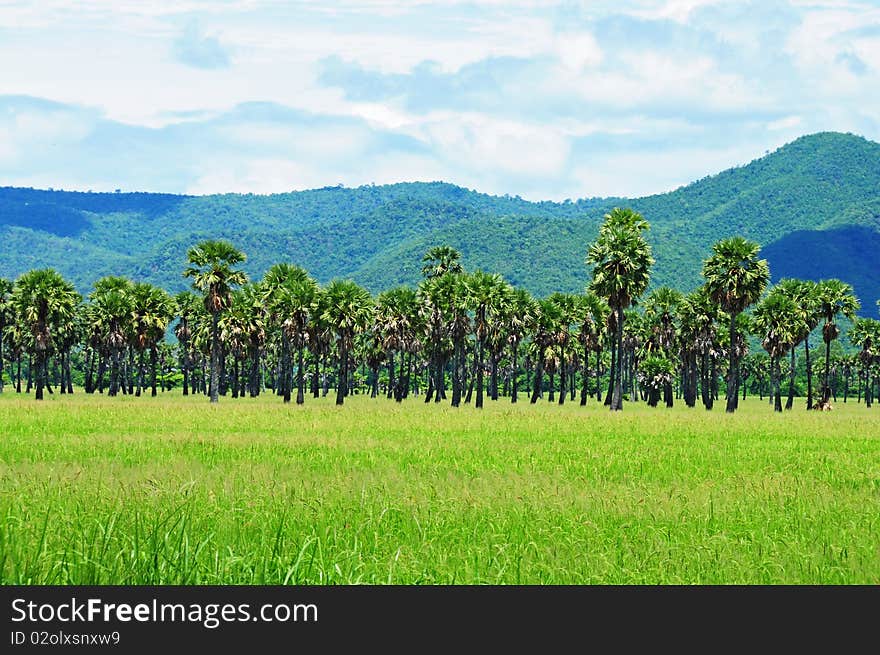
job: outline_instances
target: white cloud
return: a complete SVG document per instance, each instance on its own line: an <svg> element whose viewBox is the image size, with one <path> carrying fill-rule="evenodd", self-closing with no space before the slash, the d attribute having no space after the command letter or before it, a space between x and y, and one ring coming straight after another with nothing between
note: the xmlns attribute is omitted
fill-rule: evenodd
<svg viewBox="0 0 880 655"><path fill-rule="evenodd" d="M666 19L682 23L687 22L693 12L698 9L713 5L720 4L725 0L664 0L662 1L651 1L639 3L639 8L629 10L632 15L655 20Z"/></svg>
<svg viewBox="0 0 880 655"><path fill-rule="evenodd" d="M603 53L594 36L588 32L562 32L555 37L555 47L557 55L564 66L577 72L586 67L594 67L600 64L603 58Z"/></svg>
<svg viewBox="0 0 880 655"><path fill-rule="evenodd" d="M768 122L767 129L773 131L786 130L798 127L802 124L802 118L799 116L789 116L769 123Z"/></svg>
<svg viewBox="0 0 880 655"><path fill-rule="evenodd" d="M326 183L322 181L323 171L319 172L306 164L286 159L265 159L261 158L237 163L225 160L212 165L205 163L205 170L200 172L197 179L186 188L186 192L195 195L233 192L246 193L279 193L318 187Z"/></svg>
<svg viewBox="0 0 880 655"><path fill-rule="evenodd" d="M0 31L0 62L9 63L0 77L0 95L25 95L65 103L75 109L27 107L13 117L0 116L0 182L39 180L49 186L118 187L176 191L270 190L417 179L446 179L474 188L541 199L660 191L750 158L799 133L829 129L849 130L880 138L880 35L880 10L874 2L782 1L771 6L755 3L750 11L725 0L627 0L584 3L486 0L437 1L347 0L338 3L182 0L174 3L89 0L77 3L45 0L0 4L1 23L16 27ZM392 93L359 96L322 83L320 62L332 56L365 74L393 74ZM292 110L290 116L261 122L234 109L247 102L271 103ZM112 140L126 126L135 126L137 148L121 157ZM607 20L632 39L609 40Z"/></svg>

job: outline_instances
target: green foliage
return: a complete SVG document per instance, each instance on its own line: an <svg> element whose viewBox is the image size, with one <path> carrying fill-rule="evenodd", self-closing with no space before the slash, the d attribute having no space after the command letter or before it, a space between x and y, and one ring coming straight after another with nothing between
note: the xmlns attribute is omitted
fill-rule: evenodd
<svg viewBox="0 0 880 655"><path fill-rule="evenodd" d="M808 279L839 278L853 285L868 314L877 317L875 302L880 296L880 272L864 263L873 261L880 236L880 145L851 135L824 133L802 138L751 164L703 179L669 193L635 199L585 199L570 203L528 202L512 196L494 197L440 182L347 188L335 187L276 195L229 194L199 197L136 193L104 194L0 188L0 275L12 279L28 270L53 265L82 292L103 276L120 273L177 292L187 287L180 276L189 246L202 239L231 239L250 256L243 269L258 280L272 264L293 259L324 284L334 277L355 279L373 293L401 284L415 285L422 276L421 258L430 247L446 245L458 251L463 268L496 271L512 284L541 297L555 291L580 293L589 280L583 265L583 246L594 241L603 216L616 206L629 205L652 223L647 239L658 262L652 271L652 284L690 292L701 283L699 264L716 241L735 233L762 245L776 281L784 276Z"/></svg>
<svg viewBox="0 0 880 655"><path fill-rule="evenodd" d="M588 248L587 263L592 269L592 280L590 289L608 302L613 309L626 309L643 293L649 284L651 267L654 263L650 247L641 232L648 230L648 224L639 214L629 209L614 208L605 218L600 230L598 239Z"/></svg>

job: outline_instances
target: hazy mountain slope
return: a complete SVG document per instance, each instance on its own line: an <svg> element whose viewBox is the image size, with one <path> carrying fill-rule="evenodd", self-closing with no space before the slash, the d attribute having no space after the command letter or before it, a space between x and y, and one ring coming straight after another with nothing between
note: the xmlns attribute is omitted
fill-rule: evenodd
<svg viewBox="0 0 880 655"><path fill-rule="evenodd" d="M525 201L517 197L495 197L443 183L419 183L349 188L336 187L268 196L229 194L199 197L138 193L99 194L0 188L0 276L13 278L31 267L54 266L84 291L102 274L120 273L180 290L186 249L201 237L227 237L248 253L248 273L259 277L270 264L283 260L299 262L324 282L335 276L351 276L374 291L399 283L414 283L419 279L420 257L429 246L448 242L462 251L466 267L496 271L539 295L555 290L581 291L589 276L582 260L604 213L614 206L630 206L642 212L652 225L649 235L657 261L653 282L688 289L700 283L700 265L715 240L738 233L763 243L775 279L785 274L817 278L835 276L853 283L868 314L876 315L875 301L880 295L880 274L875 254L880 225L880 145L852 135L822 133L801 138L749 164L695 182L669 193L634 199L593 199L562 203Z"/></svg>

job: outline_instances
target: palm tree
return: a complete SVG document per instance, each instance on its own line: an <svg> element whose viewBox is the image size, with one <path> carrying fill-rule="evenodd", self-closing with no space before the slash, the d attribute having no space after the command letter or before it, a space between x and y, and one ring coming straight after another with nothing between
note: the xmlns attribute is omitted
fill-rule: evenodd
<svg viewBox="0 0 880 655"><path fill-rule="evenodd" d="M3 345L7 326L13 322L13 315L11 305L11 297L13 286L11 282L3 278L0 278L0 393L3 393L4 383L4 364Z"/></svg>
<svg viewBox="0 0 880 655"><path fill-rule="evenodd" d="M303 404L305 391L305 367L304 352L309 340L309 325L316 309L316 302L319 291L319 286L316 280L309 276L291 280L284 285L281 290L281 301L286 310L287 315L282 328L286 333L290 334L297 351L297 393L296 404Z"/></svg>
<svg viewBox="0 0 880 655"><path fill-rule="evenodd" d="M675 322L676 313L683 299L683 294L667 286L663 286L654 290L646 297L645 306L645 316L650 332L650 342L661 352L667 361L672 361L672 352L676 345L677 332ZM672 407L674 403L673 394L673 377L664 377L667 381L663 388L664 400L667 407Z"/></svg>
<svg viewBox="0 0 880 655"><path fill-rule="evenodd" d="M36 374L36 384L35 399L43 400L43 390L47 382L47 362L54 346L54 341L63 327L74 319L76 306L79 302L79 296L72 285L53 269L37 269L24 274L17 279L14 285L11 297L13 311L24 326L26 337L25 343L27 351L33 355Z"/></svg>
<svg viewBox="0 0 880 655"><path fill-rule="evenodd" d="M797 304L783 290L773 290L761 302L754 311L751 324L752 332L761 339L762 346L771 358L771 392L774 403L774 411L782 412L780 385L780 359L792 348L804 324Z"/></svg>
<svg viewBox="0 0 880 655"><path fill-rule="evenodd" d="M461 273L448 271L443 274L430 277L422 281L417 292L421 314L420 321L424 326L428 350L428 388L424 402L428 404L432 399L438 404L445 396L445 369L450 356L454 358L452 406L459 406L461 399L465 352L464 343L469 327L465 300L467 295Z"/></svg>
<svg viewBox="0 0 880 655"><path fill-rule="evenodd" d="M266 273L261 286L270 321L280 330L281 342L281 363L278 390L283 396L283 402L288 403L291 399L291 383L292 369L290 353L291 343L298 349L297 404L304 404L304 349L308 341L308 329L309 321L313 313L318 291L318 283L302 268L293 264L281 263L273 265Z"/></svg>
<svg viewBox="0 0 880 655"><path fill-rule="evenodd" d="M711 298L729 317L729 332L730 340L726 412L735 412L738 404L739 362L737 345L739 341L736 324L737 318L744 310L759 299L769 281L769 266L766 260L757 258L760 248L758 244L737 236L717 242L712 248L713 254L704 262L702 274L706 281L705 285Z"/></svg>
<svg viewBox="0 0 880 655"><path fill-rule="evenodd" d="M680 346L680 355L682 362L682 383L684 400L688 407L694 407L696 403L696 397L698 373L699 368L697 362L698 351L697 346L697 340L700 329L698 302L698 297L696 291L684 297L678 307L678 342Z"/></svg>
<svg viewBox="0 0 880 655"><path fill-rule="evenodd" d="M564 405L566 394L569 388L574 389L574 375L572 371L569 387L566 387L567 379L567 370L571 368L572 352L568 347L571 341L572 331L572 324L578 321L578 298L574 295L555 292L547 298L559 307L561 313L555 337L556 351L559 355L560 389L558 404Z"/></svg>
<svg viewBox="0 0 880 655"><path fill-rule="evenodd" d="M507 340L511 348L511 403L517 403L518 397L518 361L519 347L526 334L533 324L537 309L536 302L526 289L515 288L512 293L510 300L510 310L507 315L506 331L508 336Z"/></svg>
<svg viewBox="0 0 880 655"><path fill-rule="evenodd" d="M126 389L125 380L121 380L123 365L123 355L131 335L132 325L131 319L133 310L131 293L132 283L126 278L115 276L106 276L95 282L94 289L89 295L89 305L87 313L90 330L95 337L103 357L109 360L110 376L109 396L116 396L121 386L124 393ZM102 391L103 373L107 365L102 361L98 373L98 387Z"/></svg>
<svg viewBox="0 0 880 655"><path fill-rule="evenodd" d="M610 407L612 411L622 410L622 351L624 312L646 289L649 281L650 269L654 262L650 248L642 233L650 227L640 214L630 209L616 208L606 215L596 242L590 246L586 261L593 268L590 289L606 300L614 315L615 323L615 333L614 348L616 352L615 369L612 373L613 379L613 389Z"/></svg>
<svg viewBox="0 0 880 655"><path fill-rule="evenodd" d="M408 391L409 383L406 360L408 352L411 360L412 353L416 348L422 328L418 296L414 290L405 286L398 286L380 294L377 300L375 320L380 342L389 362L389 386L396 401L401 402ZM395 354L399 355L399 373L394 370Z"/></svg>
<svg viewBox="0 0 880 655"><path fill-rule="evenodd" d="M241 376L243 381L240 393L244 397L246 386L251 397L259 396L260 389L260 377L262 352L266 339L266 311L262 284L246 284L238 292L233 304L237 311L237 319L243 343L241 344L243 361L249 361L251 367L246 376L243 370Z"/></svg>
<svg viewBox="0 0 880 655"><path fill-rule="evenodd" d="M427 279L443 276L447 273L452 273L454 274L463 272L463 268L460 262L461 254L449 245L432 247L423 257L421 261L425 263L422 268L422 275Z"/></svg>
<svg viewBox="0 0 880 655"><path fill-rule="evenodd" d="M474 313L475 356L476 382L476 397L475 408L483 408L484 382L484 353L489 337L494 325L500 322L501 307L509 293L509 288L500 275L487 273L478 270L463 279L467 305Z"/></svg>
<svg viewBox="0 0 880 655"><path fill-rule="evenodd" d="M195 294L190 291L181 291L173 298L179 320L177 326L173 329L178 340L181 370L183 378L182 382L183 386L182 392L184 396L189 395L190 379L190 374L192 366L192 360L191 341L194 329L193 322L197 320L200 308L203 312L203 307Z"/></svg>
<svg viewBox="0 0 880 655"><path fill-rule="evenodd" d="M588 290L583 296L578 297L577 305L575 313L579 326L577 338L584 351L584 361L580 405L585 406L589 394L588 383L590 375L589 370L590 352L596 352L596 369L595 373L597 392L599 387L600 359L602 347L602 332L601 328L607 320L608 308L604 301L594 293Z"/></svg>
<svg viewBox="0 0 880 655"><path fill-rule="evenodd" d="M801 320L801 330L795 337L791 350L791 374L789 384L789 396L785 407L788 411L793 405L795 374L795 354L796 346L802 342L805 346L805 357L807 381L807 409L813 409L812 388L812 370L809 345L809 335L816 327L820 319L817 303L817 286L815 282L790 278L786 278L778 282L774 288L794 302Z"/></svg>
<svg viewBox="0 0 880 655"><path fill-rule="evenodd" d="M533 329L531 348L535 365L534 384L530 403L535 405L543 390L543 376L545 363L554 361L554 348L556 336L559 329L558 325L562 320L562 313L560 307L549 299L542 299L537 301Z"/></svg>
<svg viewBox="0 0 880 655"><path fill-rule="evenodd" d="M248 282L245 272L233 267L247 260L245 254L238 250L231 244L224 241L208 240L191 247L187 253L189 265L184 271L183 276L193 280L193 287L204 294L204 305L212 320L211 328L210 403L217 403L219 398L220 339L218 323L220 314L231 306L233 289Z"/></svg>
<svg viewBox="0 0 880 655"><path fill-rule="evenodd" d="M859 318L854 323L848 334L849 339L854 346L860 348L857 358L859 366L859 385L864 384L866 408L870 408L872 404L872 372L880 359L880 350L878 346L880 342L880 321L866 318Z"/></svg>
<svg viewBox="0 0 880 655"><path fill-rule="evenodd" d="M714 407L714 377L715 361L721 356L721 348L718 337L717 325L725 316L711 299L704 285L684 298L679 307L679 334L683 355L687 362L686 369L690 369L686 376L685 392L686 403L690 406L696 405L697 376L699 378L701 399L705 409L710 410Z"/></svg>
<svg viewBox="0 0 880 655"><path fill-rule="evenodd" d="M373 303L369 292L352 281L336 279L330 282L323 293L323 318L335 333L339 359L338 368L336 405L343 405L348 386L349 357L356 334L367 327L371 322L373 310Z"/></svg>
<svg viewBox="0 0 880 655"><path fill-rule="evenodd" d="M423 257L422 275L426 278L419 286L418 294L422 304L422 319L426 325L428 346L430 350L428 366L429 382L425 402L430 402L432 395L436 404L445 397L445 367L451 355L453 359L452 383L453 387L451 405L459 406L461 399L466 354L464 344L469 326L464 300L465 294L460 277L464 270L460 262L461 254L451 246L432 247Z"/></svg>
<svg viewBox="0 0 880 655"><path fill-rule="evenodd" d="M671 385L675 375L675 366L672 361L662 354L649 354L639 365L639 376L648 391L648 405L656 408L660 397L660 391Z"/></svg>
<svg viewBox="0 0 880 655"><path fill-rule="evenodd" d="M816 289L816 297L818 313L825 322L823 328L823 339L826 346L825 367L823 384L822 403L826 407L830 401L831 391L829 382L830 374L830 350L831 342L839 336L840 330L836 323L837 316L842 315L853 321L860 308L860 304L854 293L852 286L837 279L828 279L818 283Z"/></svg>
<svg viewBox="0 0 880 655"><path fill-rule="evenodd" d="M151 372L150 383L152 396L157 396L156 380L157 354L158 343L164 336L167 328L174 314L174 302L165 290L148 283L136 283L130 289L132 308L134 346L139 353L137 393L139 396L144 383L144 372L143 355L146 350L150 350L150 362Z"/></svg>

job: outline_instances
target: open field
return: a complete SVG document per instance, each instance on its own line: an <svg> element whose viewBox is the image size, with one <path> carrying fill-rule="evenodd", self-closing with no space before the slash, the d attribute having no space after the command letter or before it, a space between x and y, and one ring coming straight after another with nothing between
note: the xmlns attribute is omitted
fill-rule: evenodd
<svg viewBox="0 0 880 655"><path fill-rule="evenodd" d="M204 397L112 398L56 395L41 403L8 392L0 396L0 580L4 584L563 583L880 583L880 412L850 402L829 413L790 412L775 416L765 402L748 399L735 416L678 406L671 410L628 404L622 414L612 414L591 400L589 407L492 403L483 410L351 397L341 409L328 398L288 407L272 396L210 404Z"/></svg>

